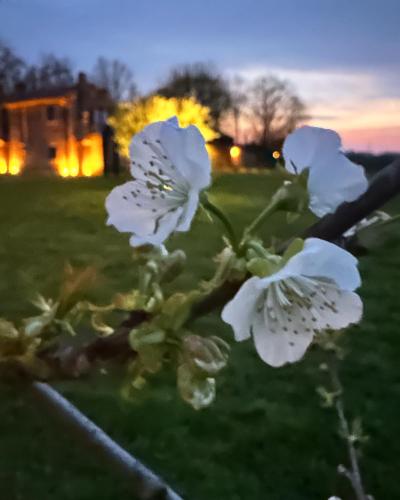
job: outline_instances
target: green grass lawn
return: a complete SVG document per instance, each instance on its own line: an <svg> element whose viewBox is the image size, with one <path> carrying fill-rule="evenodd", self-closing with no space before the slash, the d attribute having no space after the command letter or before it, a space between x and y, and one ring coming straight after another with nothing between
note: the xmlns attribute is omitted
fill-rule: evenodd
<svg viewBox="0 0 400 500"><path fill-rule="evenodd" d="M88 381L59 385L60 389L82 410L131 452L160 474L188 500L324 500L334 493L345 500L353 498L345 481L335 474L336 465L346 461L345 448L337 437L335 416L332 411L321 408L315 389L321 382L318 353L310 352L302 363L279 369L269 368L257 358L252 343L234 345L231 365L220 378L216 403L209 409L197 413L179 399L172 380L163 376L131 403L122 400L112 382L98 376ZM0 187L0 315L14 320L34 311L28 301L37 291L53 296L66 259L76 265L95 264L103 275L102 285L93 296L93 300L105 301L116 291L128 290L135 279L135 271L131 266L128 238L105 226L104 199L113 182L102 179L68 181L44 179L1 179ZM363 284L361 294L365 302L365 318L361 326L348 332L349 354L343 372L346 402L351 417L362 415L370 440L365 447L362 463L367 489L379 500L400 498L400 486L397 475L400 465L399 417L400 409L400 313L399 304L400 262L399 245L391 245L362 259ZM86 500L131 499L128 486L71 437L26 394L2 385L0 399L0 498L6 500ZM213 198L241 227L263 207L278 181L273 174L265 175L226 175L216 178L212 192ZM176 281L176 288L186 289L197 280L212 277L211 257L222 247L218 227L201 218L195 221L192 233L174 236L170 248L183 247L188 253L187 272ZM212 315L197 322L194 328L233 339L230 330ZM264 230L266 241L270 232L289 235L294 231L283 218L276 217Z"/></svg>

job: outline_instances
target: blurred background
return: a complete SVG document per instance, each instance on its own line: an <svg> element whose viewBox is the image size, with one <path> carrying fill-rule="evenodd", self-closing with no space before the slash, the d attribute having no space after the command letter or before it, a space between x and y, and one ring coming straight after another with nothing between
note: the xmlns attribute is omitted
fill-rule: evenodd
<svg viewBox="0 0 400 500"><path fill-rule="evenodd" d="M77 266L95 265L103 279L90 300L105 304L115 292L130 291L136 278L127 237L105 226L104 200L111 189L127 175L129 138L150 122L177 115L182 126L196 124L204 135L214 168L214 181L210 196L242 229L266 204L282 180L276 166L281 160L281 147L287 134L304 123L334 129L342 135L344 151L372 175L400 153L400 3L396 0L204 0L196 1L172 0L0 0L0 315L14 321L36 313L30 301L39 292L48 297L55 296L66 260ZM313 352L299 364L275 370L260 362L250 344L234 346L231 366L220 379L216 404L206 411L195 412L179 399L172 377L158 377L130 402L120 396L121 373L106 378L103 372L80 382L55 385L126 448L164 477L186 498L225 500L322 500L335 494L345 500L353 498L345 479L336 474L336 466L344 460L346 450L337 436L335 414L322 408L315 388L321 384L318 353ZM349 353L343 374L350 419L361 414L369 441L365 446L362 465L368 490L377 498L400 498L398 420L400 401L398 284L400 280L400 233L393 230L392 241L360 260L366 316L361 326L349 332L346 348ZM0 385L0 496L6 500L132 499L128 486L116 478L90 452L81 447L20 388ZM212 257L222 249L220 228L199 217L190 233L173 236L168 248L184 248L189 257L188 269L174 286L182 291L213 275ZM283 239L302 230L314 220L309 215L290 225L284 217L274 216L262 235L268 245L273 234ZM215 314L196 322L195 332L212 331L232 342L231 332ZM385 207L392 215L400 212L399 200Z"/></svg>
<svg viewBox="0 0 400 500"><path fill-rule="evenodd" d="M142 1L62 0L1 0L0 5L1 25L0 54L0 98L1 114L0 173L18 174L27 166L26 173L41 169L67 176L92 175L119 169L114 156L117 150L126 153L127 138L148 122L178 114L182 125L195 122L200 127L209 143L209 150L217 166L273 166L285 136L297 126L305 123L335 129L342 135L344 149L364 154L363 163L374 164L373 155L398 152L400 146L399 35L398 31L399 5L395 0L350 2L306 0L300 4L293 1L203 1L194 3L177 0L148 4Z"/></svg>

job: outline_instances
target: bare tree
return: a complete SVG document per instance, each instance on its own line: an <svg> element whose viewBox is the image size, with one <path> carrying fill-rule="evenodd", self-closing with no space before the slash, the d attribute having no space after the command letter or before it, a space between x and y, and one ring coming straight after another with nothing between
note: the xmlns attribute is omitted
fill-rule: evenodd
<svg viewBox="0 0 400 500"><path fill-rule="evenodd" d="M116 103L125 100L131 100L137 97L138 93L136 85L133 78L133 74L126 64L116 59L111 60L103 57L99 57L94 67L92 78L96 84L108 90L112 98Z"/></svg>
<svg viewBox="0 0 400 500"><path fill-rule="evenodd" d="M15 85L20 81L21 81L25 65L24 61L20 58L13 52L11 48L1 41L0 42L0 85L2 89L5 93L9 93L13 92Z"/></svg>
<svg viewBox="0 0 400 500"><path fill-rule="evenodd" d="M156 92L166 97L195 97L199 103L209 108L216 126L218 127L221 116L224 112L230 109L231 103L231 98L229 88L226 82L217 72L212 65L201 63L190 64L173 69L163 85Z"/></svg>
<svg viewBox="0 0 400 500"><path fill-rule="evenodd" d="M243 78L239 76L235 76L230 82L229 88L230 96L230 104L233 120L234 127L233 125L234 138L236 143L241 143L240 119L244 112L244 107L248 101L247 96L246 86L245 82Z"/></svg>
<svg viewBox="0 0 400 500"><path fill-rule="evenodd" d="M71 62L66 58L59 58L51 54L48 54L43 56L38 64L29 66L26 71L22 79L23 82L28 90L48 89L56 87L73 85L74 79L73 71Z"/></svg>
<svg viewBox="0 0 400 500"><path fill-rule="evenodd" d="M264 76L257 79L250 87L248 93L249 98L248 113L248 118L253 128L253 132L257 142L261 145L266 146L274 146L283 140L285 136L293 130L299 122L305 118L305 106L301 100L295 93L288 82L280 79L274 76Z"/></svg>

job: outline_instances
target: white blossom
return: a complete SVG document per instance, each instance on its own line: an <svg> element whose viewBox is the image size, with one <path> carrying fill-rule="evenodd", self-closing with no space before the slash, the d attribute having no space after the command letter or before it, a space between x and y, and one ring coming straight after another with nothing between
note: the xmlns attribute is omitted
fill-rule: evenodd
<svg viewBox="0 0 400 500"><path fill-rule="evenodd" d="M340 330L361 320L362 312L362 303L360 297L353 291L360 286L360 277L357 267L357 259L348 252L333 244L316 238L310 238L305 241L303 249L287 261L279 271L265 278L253 277L245 282L235 296L225 307L222 313L222 319L232 326L237 342L253 337L258 354L268 364L275 367L297 361L301 358L312 341L315 334L327 330Z"/></svg>
<svg viewBox="0 0 400 500"><path fill-rule="evenodd" d="M205 141L197 127L180 128L176 116L166 121L153 123L133 137L130 147L131 169L133 180L113 189L106 200L106 208L109 216L106 224L115 226L119 231L133 233L129 243L134 247L146 244L161 245L173 231L188 231L198 206L200 192L210 184L210 162L205 146Z"/></svg>
<svg viewBox="0 0 400 500"><path fill-rule="evenodd" d="M363 167L352 162L343 154L340 136L334 131L317 127L303 126L288 135L283 146L283 153L286 168L290 173L299 174L305 169L309 169L308 186L310 201L310 210L320 217L328 213L334 212L341 203L353 201L366 191L368 184Z"/></svg>

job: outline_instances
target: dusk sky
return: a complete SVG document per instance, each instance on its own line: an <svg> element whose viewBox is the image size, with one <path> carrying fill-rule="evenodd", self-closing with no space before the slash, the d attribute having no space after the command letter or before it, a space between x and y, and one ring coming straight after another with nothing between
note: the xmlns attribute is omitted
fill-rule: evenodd
<svg viewBox="0 0 400 500"><path fill-rule="evenodd" d="M70 58L76 70L90 71L98 55L124 60L131 68L141 91L149 91L162 81L171 66L189 62L213 62L225 76L240 74L246 79L269 72L289 79L308 105L313 124L336 129L343 135L345 147L373 151L400 150L400 0L204 0L200 1L182 0L0 0L0 36L22 56L33 63L40 54L51 52Z"/></svg>

